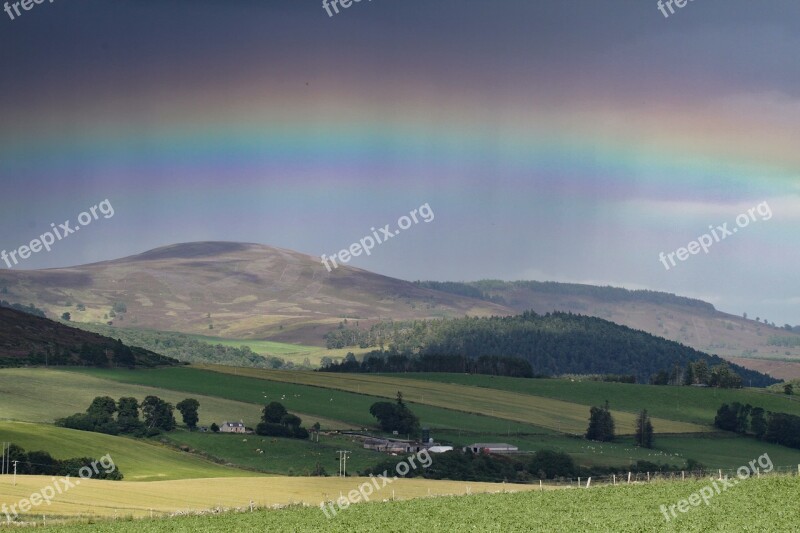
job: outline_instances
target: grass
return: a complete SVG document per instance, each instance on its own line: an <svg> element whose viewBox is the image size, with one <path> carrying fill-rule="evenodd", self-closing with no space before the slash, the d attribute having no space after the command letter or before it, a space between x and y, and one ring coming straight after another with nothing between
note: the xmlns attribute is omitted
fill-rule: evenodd
<svg viewBox="0 0 800 533"><path fill-rule="evenodd" d="M222 466L192 455L174 450L154 442L55 427L50 425L18 422L0 422L0 441L11 442L21 446L28 451L45 450L58 459L77 457L92 457L97 459L109 453L123 475L126 481L172 480L219 477L248 476L253 474L239 470ZM1 493L5 494L7 487L3 487Z"/></svg>
<svg viewBox="0 0 800 533"><path fill-rule="evenodd" d="M369 412L370 405L384 398L308 385L301 385L280 381L272 381L240 375L246 369L232 368L230 374L183 367L133 371L90 369L74 369L74 373L110 380L144 385L192 394L213 394L218 397L243 402L250 402L262 405L272 400L280 401L290 411L347 422L354 428L374 428L376 421ZM461 430L484 434L500 434L509 431L522 433L554 433L546 429L528 424L422 404L413 403L413 410L420 418L423 425L435 428ZM293 374L282 371L287 376ZM456 402L453 407L460 407ZM588 409L585 414L588 419Z"/></svg>
<svg viewBox="0 0 800 533"><path fill-rule="evenodd" d="M435 381L414 380L387 375L341 374L300 371L277 371L261 369L236 369L215 365L196 365L196 367L223 373L247 376L272 381L288 382L373 395L386 398L393 398L398 390L402 391L406 400L419 404L453 408L482 415L521 422L567 433L579 434L585 432L588 414L587 404L543 397L511 391L496 390L488 396L485 388ZM653 425L657 424L662 432L673 433L689 433L709 431L707 418L704 426L671 420L654 418ZM635 412L613 411L619 434L633 434L635 430Z"/></svg>
<svg viewBox="0 0 800 533"><path fill-rule="evenodd" d="M339 462L337 451L345 449L351 451L347 462L348 472L355 473L385 460L387 456L378 452L364 449L361 442L354 442L352 438L340 435L320 435L319 443L308 440L302 440L266 437L255 435L242 435L220 434L181 431L169 434L167 438L178 445L183 444L234 465L282 475L312 475L319 463L329 475L334 475L338 472Z"/></svg>
<svg viewBox="0 0 800 533"><path fill-rule="evenodd" d="M411 373L403 375L403 379L487 388L496 391L512 392L579 403L585 405L600 405L607 399L613 409L636 413L645 407L652 416L698 424L711 424L719 407L724 403L738 402L763 407L766 411L785 412L800 416L800 402L791 401L784 396L766 393L763 389L725 389L690 387L661 386L583 381L572 381L561 379L529 379L457 374Z"/></svg>
<svg viewBox="0 0 800 533"><path fill-rule="evenodd" d="M85 526L52 527L53 532L71 532L76 531L122 533L197 531L214 532L247 531L306 532L323 530L333 532L469 531L516 532L537 532L614 531L624 533L647 531L715 532L740 531L792 531L796 529L800 513L795 503L800 494L800 480L796 477L771 476L750 479L711 498L708 505L689 506L687 511L667 520L660 510L661 505L674 505L708 485L708 481L670 482L585 489L521 492L509 494L485 494L354 505L327 520L319 508L299 508L251 513L231 513L215 516L199 516L137 522L114 522Z"/></svg>

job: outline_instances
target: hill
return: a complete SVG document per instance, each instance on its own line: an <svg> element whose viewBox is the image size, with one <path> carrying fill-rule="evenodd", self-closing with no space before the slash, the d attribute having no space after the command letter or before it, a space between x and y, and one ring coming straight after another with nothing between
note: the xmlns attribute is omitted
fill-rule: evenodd
<svg viewBox="0 0 800 533"><path fill-rule="evenodd" d="M389 317L397 319L473 315L512 314L513 310L492 303L419 287L412 283L345 266L329 273L317 258L296 252L262 245L224 242L200 242L163 247L127 258L82 266L36 271L0 271L0 284L9 300L34 303L54 317L70 311L74 322L112 323L116 326L219 336L227 338L284 340L318 346L323 345L323 336L345 316L366 321Z"/></svg>
<svg viewBox="0 0 800 533"><path fill-rule="evenodd" d="M72 327L44 318L10 308L0 307L0 366L17 366L35 364L108 366L112 364L119 366L133 366L148 367L179 364L177 360L137 347L129 347L113 339Z"/></svg>
<svg viewBox="0 0 800 533"><path fill-rule="evenodd" d="M598 318L559 312L540 315L533 312L525 312L519 316L482 318L476 317L407 323L380 324L369 339L361 339L361 343L388 344L389 350L371 352L360 366L354 363L330 366L327 371L398 372L412 371L411 363L413 359L425 358L429 371L465 371L473 361L481 357L512 357L529 361L533 374L548 376L564 374L620 374L635 375L639 383L647 383L652 375L660 371L669 372L677 366L683 370L688 364L705 358L709 366L725 363L721 358L705 354L686 346ZM758 387L770 385L777 381L768 376L736 365L730 365L744 381ZM337 336L345 339L351 331L342 327ZM361 331L353 328L351 338L357 342Z"/></svg>
<svg viewBox="0 0 800 533"><path fill-rule="evenodd" d="M522 312L532 310L541 314L554 311L568 312L601 318L690 346L696 350L717 355L750 369L767 373L781 379L800 378L800 328L771 327L762 317L748 317L721 312L708 302L661 292L556 282L483 280L463 283L417 282L418 286L478 298Z"/></svg>

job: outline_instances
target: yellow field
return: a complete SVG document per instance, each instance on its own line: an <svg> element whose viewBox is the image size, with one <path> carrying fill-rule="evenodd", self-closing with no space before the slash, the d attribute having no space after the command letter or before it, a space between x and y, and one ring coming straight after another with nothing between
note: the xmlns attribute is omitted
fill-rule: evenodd
<svg viewBox="0 0 800 533"><path fill-rule="evenodd" d="M28 512L28 521L41 520L43 513L50 518L88 516L129 516L142 517L172 513L179 511L212 509L216 507L247 508L251 502L260 507L281 504L303 503L317 507L321 502L334 499L355 489L370 478L247 477L243 478L219 478L198 480L158 481L143 483L87 479L53 499L50 505L43 503ZM399 479L373 493L371 501L414 498L438 495L505 491L509 492L539 490L539 486L426 480L420 479ZM28 498L53 482L46 476L17 476L17 486L11 486L11 477L5 475L0 481L0 504L15 505L23 498Z"/></svg>
<svg viewBox="0 0 800 533"><path fill-rule="evenodd" d="M252 377L274 381L321 387L394 399L398 390L402 390L406 401L464 411L536 425L554 430L572 433L581 433L585 431L588 418L588 410L586 405L524 394L462 385L421 381L393 377L359 374L325 373L244 368L234 368L216 365L198 364L192 367L220 372ZM711 431L711 428L689 423L653 418L652 422L664 433L694 433ZM634 434L636 414L613 410L617 434Z"/></svg>

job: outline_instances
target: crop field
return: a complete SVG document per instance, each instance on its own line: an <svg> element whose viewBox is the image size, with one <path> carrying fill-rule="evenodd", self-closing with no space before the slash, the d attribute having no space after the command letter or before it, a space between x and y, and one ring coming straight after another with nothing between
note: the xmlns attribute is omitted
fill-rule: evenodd
<svg viewBox="0 0 800 533"><path fill-rule="evenodd" d="M278 371L251 368L241 369L211 365L198 365L197 367L219 372L254 377L270 381L288 382L373 395L392 399L398 390L402 390L407 401L419 404L454 408L493 417L522 422L565 433L581 433L585 432L588 413L588 405L507 391L496 390L488 396L485 389L478 387L400 378L392 376L376 375ZM692 433L708 431L710 427L654 418L653 425L658 424L661 431L671 433ZM633 434L635 430L635 413L613 411L619 434Z"/></svg>
<svg viewBox="0 0 800 533"><path fill-rule="evenodd" d="M370 478L267 477L204 479L201 484L195 480L173 481L158 481L142 483L85 479L79 485L53 499L50 506L41 506L24 519L40 521L44 512L51 521L58 518L101 517L129 517L146 518L191 510L197 511L220 507L235 508L248 508L252 500L254 506L263 507L301 503L316 506L357 488ZM439 481L416 479L398 479L375 493L376 499L401 500L431 496L514 490L534 490L533 486L508 486L486 483ZM0 496L0 504L12 505L38 491L51 482L49 478L38 476L17 476L17 485L13 486L4 479ZM140 532L147 522L137 522L132 523ZM315 518L325 520L323 513L316 507ZM176 523L171 520L163 522L164 526L172 527ZM192 531L203 531L202 527Z"/></svg>
<svg viewBox="0 0 800 533"><path fill-rule="evenodd" d="M709 499L709 505L690 506L685 514L676 511L677 517L667 520L660 510L661 505L674 505L707 485L708 481L670 482L585 489L573 489L415 499L408 501L356 504L327 520L319 508L302 508L131 522L118 521L85 526L68 526L52 528L54 532L82 531L102 533L272 531L282 532L311 531L351 532L452 531L540 532L608 531L627 532L656 531L766 531L795 531L800 517L796 502L800 495L800 480L796 477L768 476L750 479Z"/></svg>
<svg viewBox="0 0 800 533"><path fill-rule="evenodd" d="M143 481L242 476L246 477L254 474L207 461L197 456L174 450L153 442L122 437L55 427L51 425L16 422L0 422L0 441L12 442L30 451L46 450L57 459L64 459L74 457L92 457L97 459L109 453L122 474L127 482ZM7 487L4 486L0 494L5 494Z"/></svg>
<svg viewBox="0 0 800 533"><path fill-rule="evenodd" d="M698 424L708 424L712 421L720 404L737 402L763 407L766 411L785 412L800 416L800 402L781 394L771 394L762 389L727 389L610 383L591 381L573 381L562 379L530 379L442 373L406 373L402 379L465 385L502 391L513 392L589 405L598 405L607 399L612 408L636 413L644 406L652 416ZM648 402L642 406L643 398ZM388 377L395 377L391 374L384 374Z"/></svg>

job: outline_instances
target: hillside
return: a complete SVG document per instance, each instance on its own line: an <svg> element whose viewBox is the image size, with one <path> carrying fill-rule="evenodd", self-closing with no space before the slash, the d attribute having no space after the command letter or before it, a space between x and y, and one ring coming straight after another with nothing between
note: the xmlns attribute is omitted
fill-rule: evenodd
<svg viewBox="0 0 800 533"><path fill-rule="evenodd" d="M15 366L33 364L106 366L113 364L120 366L136 366L147 367L180 364L177 360L137 347L129 347L113 339L72 327L44 318L12 309L0 307L0 366Z"/></svg>
<svg viewBox="0 0 800 533"><path fill-rule="evenodd" d="M725 362L720 357L705 354L686 346L598 318L559 312L540 315L533 312L525 312L520 315L509 317L468 318L384 324L371 329L371 338L360 339L364 331L353 328L342 328L336 332L339 339L351 336L353 344L360 342L374 346L385 343L389 347L387 351L376 350L359 365L354 362L330 366L326 371L405 372L419 370L410 366L414 360L424 364L426 371L467 371L467 362L483 357L510 357L522 359L530 363L533 375L553 376L564 374L603 374L634 375L639 383L648 383L651 376L661 371L669 372L677 366L682 370L690 362L705 359L710 367ZM748 384L759 387L770 385L776 381L763 374L731 364L731 368Z"/></svg>
<svg viewBox="0 0 800 533"><path fill-rule="evenodd" d="M296 252L262 245L219 242L200 242L163 247L131 257L77 267L32 271L0 271L0 284L7 292L4 298L12 301L33 302L54 317L70 311L75 322L112 323L117 326L209 335L230 338L283 340L321 346L324 334L345 317L367 320L391 317L397 319L473 315L512 314L511 309L487 302L418 287L411 283L344 266L329 273L317 258Z"/></svg>
<svg viewBox="0 0 800 533"><path fill-rule="evenodd" d="M505 282L488 280L468 283L408 282L345 266L328 273L316 257L264 245L223 242L198 242L163 247L130 257L88 265L38 271L0 271L0 285L5 300L32 303L54 318L68 311L76 324L111 324L115 327L176 332L235 340L266 340L324 347L324 335L335 329L345 317L366 328L382 320L408 320L466 316L506 316L529 310L539 313L562 311L601 318L684 344L700 351L721 356L743 366L784 379L800 377L800 337L798 333L718 311L709 303L665 293L583 285L532 281Z"/></svg>
<svg viewBox="0 0 800 533"><path fill-rule="evenodd" d="M661 292L554 282L481 280L466 283L416 282L419 286L479 298L512 308L518 312L532 310L538 313L560 311L598 317L661 337L681 343L700 351L717 355L750 369L767 373L781 379L800 377L800 335L796 326L793 331L768 325L751 317L747 318L719 311L711 303Z"/></svg>

